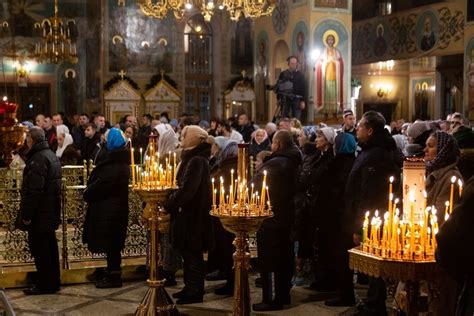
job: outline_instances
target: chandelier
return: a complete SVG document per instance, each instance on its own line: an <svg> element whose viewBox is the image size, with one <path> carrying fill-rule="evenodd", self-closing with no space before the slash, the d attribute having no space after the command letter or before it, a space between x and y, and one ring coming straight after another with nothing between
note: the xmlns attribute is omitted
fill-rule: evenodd
<svg viewBox="0 0 474 316"><path fill-rule="evenodd" d="M200 10L206 22L210 22L215 10L226 10L228 13L231 20L238 21L241 17L254 19L265 16L271 15L275 6L276 0L138 0L138 4L141 10L145 15L160 19L163 19L167 16L168 12L172 12L177 19L182 19L186 11L195 8Z"/></svg>
<svg viewBox="0 0 474 316"><path fill-rule="evenodd" d="M36 58L39 63L52 63L57 64L64 61L69 63L76 64L78 60L76 45L78 34L76 23L74 19L70 19L64 22L61 18L58 17L58 0L54 0L54 16L44 20L40 23L35 23L34 28L35 36L40 39L35 45L35 52L33 56Z"/></svg>

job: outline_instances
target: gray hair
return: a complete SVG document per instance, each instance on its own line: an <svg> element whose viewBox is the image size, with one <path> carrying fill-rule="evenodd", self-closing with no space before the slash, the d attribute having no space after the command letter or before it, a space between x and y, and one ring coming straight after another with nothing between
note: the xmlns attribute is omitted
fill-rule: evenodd
<svg viewBox="0 0 474 316"><path fill-rule="evenodd" d="M43 129L37 126L35 126L29 129L29 134L33 141L33 143L38 143L45 140L45 133Z"/></svg>

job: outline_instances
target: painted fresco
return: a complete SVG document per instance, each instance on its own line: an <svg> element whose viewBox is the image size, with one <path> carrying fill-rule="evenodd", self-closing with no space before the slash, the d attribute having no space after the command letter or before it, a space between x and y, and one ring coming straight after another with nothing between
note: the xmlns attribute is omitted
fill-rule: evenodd
<svg viewBox="0 0 474 316"><path fill-rule="evenodd" d="M313 46L318 52L316 55L313 91L315 107L318 112L323 114L327 117L335 117L345 108L349 106L348 101L348 92L346 87L350 79L350 67L351 63L348 55L349 47L348 34L346 28L338 21L328 19L319 23L314 33L313 40Z"/></svg>
<svg viewBox="0 0 474 316"><path fill-rule="evenodd" d="M369 19L358 23L353 23L352 42L352 62L355 64L364 64L379 61L382 56L385 59L402 59L418 57L421 55L426 56L432 56L439 55L441 50L452 49L452 46L462 46L464 25L464 12L442 6L435 10L420 12L392 14L383 22L378 18Z"/></svg>
<svg viewBox="0 0 474 316"><path fill-rule="evenodd" d="M136 3L131 3L124 6L119 6L116 0L109 0L108 12L109 16L109 27L107 39L108 43L108 66L109 72L114 73L124 69L129 73L157 73L162 69L167 73L171 73L173 69L173 60L172 55L174 51L173 31L175 27L175 20L169 18L161 20L146 17L140 10Z"/></svg>
<svg viewBox="0 0 474 316"><path fill-rule="evenodd" d="M265 85L269 82L267 81L268 71L269 43L269 39L268 35L264 30L258 34L255 46L256 47L255 58L256 62L255 69L255 85L257 121L261 121L265 120L267 108L268 103L266 90Z"/></svg>
<svg viewBox="0 0 474 316"><path fill-rule="evenodd" d="M467 11L466 21L469 22L474 22L474 0L467 0L467 8L466 13Z"/></svg>
<svg viewBox="0 0 474 316"><path fill-rule="evenodd" d="M308 29L304 21L299 21L295 26L293 31L292 42L292 54L298 58L299 65L298 66L299 71L307 78L309 72L308 68L308 64L309 60L308 61L309 42Z"/></svg>
<svg viewBox="0 0 474 316"><path fill-rule="evenodd" d="M433 84L433 80L430 76L426 78L419 78L412 80L412 87L411 87L413 95L412 98L412 103L413 107L412 116L413 121L416 119L427 120L432 118L431 110L432 108L432 104L431 92L430 88Z"/></svg>
<svg viewBox="0 0 474 316"><path fill-rule="evenodd" d="M349 1L350 0L314 0L314 6L317 8L326 8L330 9L334 8L341 9L348 9Z"/></svg>
<svg viewBox="0 0 474 316"><path fill-rule="evenodd" d="M471 38L466 47L465 56L465 64L467 83L467 94L468 112L474 112L474 37Z"/></svg>

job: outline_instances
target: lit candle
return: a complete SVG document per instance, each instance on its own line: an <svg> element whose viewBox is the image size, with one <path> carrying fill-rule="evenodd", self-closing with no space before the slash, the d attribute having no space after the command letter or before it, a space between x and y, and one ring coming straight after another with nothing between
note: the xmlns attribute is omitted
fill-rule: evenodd
<svg viewBox="0 0 474 316"><path fill-rule="evenodd" d="M449 213L451 214L453 209L453 205L454 189L454 184L456 181L456 176L452 176L451 181L450 199L449 204L450 202L449 209Z"/></svg>
<svg viewBox="0 0 474 316"><path fill-rule="evenodd" d="M424 189L423 192L423 197L424 195L423 205L423 213L426 209L427 205L427 193Z"/></svg>
<svg viewBox="0 0 474 316"><path fill-rule="evenodd" d="M445 213L444 220L446 221L449 217L449 209L450 203L451 202L447 201L445 203Z"/></svg>
<svg viewBox="0 0 474 316"><path fill-rule="evenodd" d="M460 197L462 196L463 184L463 183L461 179L458 179L459 196Z"/></svg>
<svg viewBox="0 0 474 316"><path fill-rule="evenodd" d="M405 251L405 245L406 229L406 225L404 221L402 224L401 222L401 247L402 251Z"/></svg>
<svg viewBox="0 0 474 316"><path fill-rule="evenodd" d="M411 190L410 193L410 252L412 256L414 254L415 240L415 229L414 210L415 194L413 190Z"/></svg>
<svg viewBox="0 0 474 316"><path fill-rule="evenodd" d="M251 183L251 199L250 203L251 205L254 204L254 185L255 184Z"/></svg>
<svg viewBox="0 0 474 316"><path fill-rule="evenodd" d="M223 205L225 204L224 197L225 196L224 181L222 175L220 178L220 194L219 203Z"/></svg>
<svg viewBox="0 0 474 316"><path fill-rule="evenodd" d="M393 184L394 178L395 177L391 176L389 178L389 199L388 210L390 213L392 208L391 205L393 198L393 194L392 192L393 188Z"/></svg>
<svg viewBox="0 0 474 316"><path fill-rule="evenodd" d="M270 203L269 188L267 185L266 187L267 198L268 202L267 201L268 206L272 205Z"/></svg>
<svg viewBox="0 0 474 316"><path fill-rule="evenodd" d="M143 150L140 146L140 164L143 165Z"/></svg>
<svg viewBox="0 0 474 316"><path fill-rule="evenodd" d="M261 206L263 207L265 204L265 194L266 182L267 172L268 171L264 170L264 175L262 187L261 194Z"/></svg>
<svg viewBox="0 0 474 316"><path fill-rule="evenodd" d="M363 249L367 247L365 246L368 245L368 233L369 217L370 213L368 210L365 214L365 218L363 224L363 237L362 241L364 246Z"/></svg>
<svg viewBox="0 0 474 316"><path fill-rule="evenodd" d="M131 162L132 180L132 187L135 186L136 179L135 178L135 172L134 155L134 148L132 146L132 140L130 139L131 157Z"/></svg>
<svg viewBox="0 0 474 316"><path fill-rule="evenodd" d="M173 153L173 186L176 186L176 174L177 170L176 165L177 167L176 162L176 153Z"/></svg>

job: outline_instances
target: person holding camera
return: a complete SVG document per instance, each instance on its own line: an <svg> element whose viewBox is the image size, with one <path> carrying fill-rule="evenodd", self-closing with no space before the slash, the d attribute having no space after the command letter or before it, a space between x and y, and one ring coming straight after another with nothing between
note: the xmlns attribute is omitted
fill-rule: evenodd
<svg viewBox="0 0 474 316"><path fill-rule="evenodd" d="M305 107L305 103L303 98L305 94L305 80L303 74L298 71L298 58L294 56L287 57L288 69L282 72L279 77L276 87L277 96L281 110L282 117L293 117L299 119L301 118L301 112Z"/></svg>

